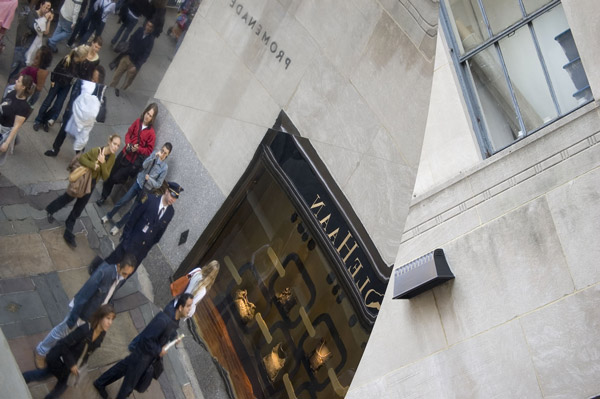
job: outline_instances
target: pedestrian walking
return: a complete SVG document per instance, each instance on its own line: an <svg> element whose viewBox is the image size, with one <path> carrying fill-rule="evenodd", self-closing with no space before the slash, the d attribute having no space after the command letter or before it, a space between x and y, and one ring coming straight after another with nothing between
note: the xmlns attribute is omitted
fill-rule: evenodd
<svg viewBox="0 0 600 399"><path fill-rule="evenodd" d="M37 52L42 46L42 39L44 35L48 35L50 28L50 24L53 19L53 15L52 11L49 11L42 16L36 19L34 23L34 27L36 32L36 36L30 46L25 55L27 65L31 65Z"/></svg>
<svg viewBox="0 0 600 399"><path fill-rule="evenodd" d="M51 224L54 220L53 214L64 207L72 201L76 200L74 205L65 223L65 231L63 237L70 247L76 247L75 237L73 233L74 223L81 214L91 195L98 179L107 179L115 162L115 158L114 154L118 151L121 141L120 137L116 134L109 137L108 144L104 147L94 148L79 157L79 164L91 170L91 191L79 198L73 197L66 192L50 203L46 208L48 220Z"/></svg>
<svg viewBox="0 0 600 399"><path fill-rule="evenodd" d="M126 77L121 89L126 90L131 84L142 66L147 60L153 48L155 38L153 34L154 26L151 21L146 21L144 27L140 27L131 37L126 51L117 57L109 66L112 69L116 68L112 81L109 86L115 88L115 95L119 97L120 93L118 86L123 75L126 74Z"/></svg>
<svg viewBox="0 0 600 399"><path fill-rule="evenodd" d="M63 40L69 38L77 21L82 4L82 0L64 0L62 7L60 8L59 19L58 23L52 36L48 41L48 45L55 54L58 50L56 45Z"/></svg>
<svg viewBox="0 0 600 399"><path fill-rule="evenodd" d="M125 399L130 395L142 377L155 362L161 362L167 350L166 346L168 342L174 338L181 319L189 316L194 296L190 294L182 294L176 304L176 310L172 317L161 310L135 339L130 343L129 347L131 354L117 363L93 382L94 386L103 399L109 398L105 387L123 377L123 381L118 393L116 399Z"/></svg>
<svg viewBox="0 0 600 399"><path fill-rule="evenodd" d="M174 182L169 182L164 194L160 196L149 194L146 200L141 202L133 211L125 227L119 244L111 254L105 260L110 263L120 261L126 253L131 253L135 255L139 265L154 245L159 242L162 236L166 230L174 215L173 205L184 190L180 185Z"/></svg>
<svg viewBox="0 0 600 399"><path fill-rule="evenodd" d="M146 107L141 116L132 123L125 136L125 146L118 156L114 167L108 180L104 180L101 196L96 202L98 206L102 206L110 194L115 184L122 184L126 182L128 178L136 175L142 167L144 159L152 153L154 149L156 134L153 125L158 113L158 108L155 103L151 103Z"/></svg>
<svg viewBox="0 0 600 399"><path fill-rule="evenodd" d="M100 347L106 334L110 328L116 316L113 306L109 304L104 304L98 308L90 318L89 323L84 323L57 343L49 352L47 358L47 367L40 369L24 372L23 376L26 383L43 380L55 375L57 383L45 398L49 399L58 398L66 391L69 379L81 377L82 368L86 366L89 356Z"/></svg>
<svg viewBox="0 0 600 399"><path fill-rule="evenodd" d="M162 186L168 170L168 165L166 161L172 150L172 143L166 142L159 151L154 151L149 157L144 160L142 171L139 172L134 183L124 196L120 198L114 206L101 220L103 224L108 223L122 207L128 204L131 200L135 198L135 203L130 209L128 213L121 218L110 231L111 235L116 235L123 226L125 225L137 203L139 203L143 195L148 194Z"/></svg>
<svg viewBox="0 0 600 399"><path fill-rule="evenodd" d="M67 43L69 46L73 46L77 41L81 44L86 44L93 33L97 38L102 35L108 15L115 12L115 0L96 0L89 9L87 15L75 29L72 34Z"/></svg>
<svg viewBox="0 0 600 399"><path fill-rule="evenodd" d="M188 283L183 292L193 295L193 302L188 316L183 319L191 318L195 313L197 305L200 301L209 291L215 282L221 266L217 260L213 260L201 268L196 268L189 272L184 278L188 278ZM174 313L176 306L177 297L164 307L167 314Z"/></svg>
<svg viewBox="0 0 600 399"><path fill-rule="evenodd" d="M2 100L0 104L0 166L4 164L9 153L12 153L16 137L21 127L31 113L31 108L27 102L27 98L32 94L35 89L32 78L28 74L20 77L16 81L14 90L8 93Z"/></svg>
<svg viewBox="0 0 600 399"><path fill-rule="evenodd" d="M29 97L28 102L32 107L36 103L39 96L45 85L49 72L48 70L52 62L53 56L51 50L47 45L43 45L36 53L31 64L20 71L19 75L30 75L32 78L35 85L36 85L34 93Z"/></svg>
<svg viewBox="0 0 600 399"><path fill-rule="evenodd" d="M55 66L54 70L51 74L51 87L39 110L33 126L34 131L38 131L41 126L47 132L57 119L61 111L65 100L68 95L71 88L73 78L79 77L79 66L87 57L89 50L89 46L79 46L67 55Z"/></svg>
<svg viewBox="0 0 600 399"><path fill-rule="evenodd" d="M66 336L77 326L85 323L91 321L91 317L100 306L109 302L116 291L123 285L125 281L134 271L137 264L133 255L126 255L121 262L116 264L102 263L94 272L73 298L69 305L70 311L62 322L55 326L40 343L36 346L34 353L35 366L40 369L44 368L47 356L50 351L58 341Z"/></svg>

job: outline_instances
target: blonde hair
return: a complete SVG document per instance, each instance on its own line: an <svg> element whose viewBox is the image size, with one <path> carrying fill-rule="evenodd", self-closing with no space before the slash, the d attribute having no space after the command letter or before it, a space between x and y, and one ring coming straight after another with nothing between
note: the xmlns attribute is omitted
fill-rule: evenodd
<svg viewBox="0 0 600 399"><path fill-rule="evenodd" d="M207 293L214 283L218 274L220 267L220 263L216 260L212 260L206 265L201 268L202 279L194 289L192 293L194 296L204 287Z"/></svg>
<svg viewBox="0 0 600 399"><path fill-rule="evenodd" d="M74 49L64 58L65 62L65 64L67 67L70 65L71 61L75 62L73 57L77 57L80 61L86 60L90 47L86 45L80 45Z"/></svg>
<svg viewBox="0 0 600 399"><path fill-rule="evenodd" d="M109 136L108 141L111 142L112 142L113 139L118 137L121 141L121 138L119 134L113 134Z"/></svg>

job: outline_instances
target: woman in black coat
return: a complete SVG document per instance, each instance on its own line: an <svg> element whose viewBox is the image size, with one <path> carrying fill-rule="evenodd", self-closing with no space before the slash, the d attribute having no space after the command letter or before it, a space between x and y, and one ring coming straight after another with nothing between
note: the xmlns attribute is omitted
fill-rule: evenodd
<svg viewBox="0 0 600 399"><path fill-rule="evenodd" d="M67 388L67 382L70 374L77 376L79 375L79 368L86 363L89 356L95 350L100 347L106 333L112 324L116 314L114 308L109 303L101 306L92 316L89 323L84 323L58 342L50 351L46 358L48 368L24 372L23 376L26 382L45 380L53 375L58 380L55 386L45 399L59 398Z"/></svg>

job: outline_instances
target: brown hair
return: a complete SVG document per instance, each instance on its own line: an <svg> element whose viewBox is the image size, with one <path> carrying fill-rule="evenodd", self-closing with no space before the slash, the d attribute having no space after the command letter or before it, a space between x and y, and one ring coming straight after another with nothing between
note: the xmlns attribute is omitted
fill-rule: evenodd
<svg viewBox="0 0 600 399"><path fill-rule="evenodd" d="M93 39L92 43L95 43L101 46L103 46L103 40L101 36L97 36Z"/></svg>
<svg viewBox="0 0 600 399"><path fill-rule="evenodd" d="M34 93L35 89L35 85L33 81L33 78L29 75L21 75L22 80L22 84L24 87L24 93L26 97L28 97Z"/></svg>
<svg viewBox="0 0 600 399"><path fill-rule="evenodd" d="M144 110L140 117L140 121L142 124L144 120L144 116L150 109L154 110L154 114L152 120L149 125L150 126L152 126L158 114L158 107L156 103L150 103Z"/></svg>
<svg viewBox="0 0 600 399"><path fill-rule="evenodd" d="M105 304L101 306L100 306L93 314L90 319L90 321L91 329L94 330L98 325L101 321L104 318L111 314L113 314L116 318L116 313L114 307L110 304Z"/></svg>

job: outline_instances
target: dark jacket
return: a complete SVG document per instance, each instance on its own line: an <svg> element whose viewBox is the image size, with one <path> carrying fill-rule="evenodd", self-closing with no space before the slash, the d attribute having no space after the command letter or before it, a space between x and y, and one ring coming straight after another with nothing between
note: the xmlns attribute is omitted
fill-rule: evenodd
<svg viewBox="0 0 600 399"><path fill-rule="evenodd" d="M59 86L63 86L70 85L77 69L78 69L78 65L72 60L70 62L68 66L67 64L66 57L63 57L58 63L51 74L51 82L52 82Z"/></svg>
<svg viewBox="0 0 600 399"><path fill-rule="evenodd" d="M144 355L150 356L155 358L159 356L164 345L168 343L171 338L176 334L176 331L179 326L179 321L175 320L174 315L169 315L162 311L160 311L144 329L130 344L129 348L131 352L137 352Z"/></svg>
<svg viewBox="0 0 600 399"><path fill-rule="evenodd" d="M92 341L93 331L88 322L77 328L64 338L60 340L50 351L47 356L47 362L49 371L58 378L68 375L72 366L76 365L84 350L87 342L87 351L84 356L83 364L85 364L90 354L100 347L105 335L103 331L93 343Z"/></svg>
<svg viewBox="0 0 600 399"><path fill-rule="evenodd" d="M144 37L144 27L139 27L136 31L129 39L129 45L126 54L129 55L131 61L135 66L138 71L141 67L147 60L153 48L154 41L155 37L152 33Z"/></svg>
<svg viewBox="0 0 600 399"><path fill-rule="evenodd" d="M16 11L18 15L18 24L17 29L15 46L28 48L31 44L35 38L37 34L35 28L35 21L39 16L36 10L32 9L26 14L20 14L20 6Z"/></svg>
<svg viewBox="0 0 600 399"><path fill-rule="evenodd" d="M153 245L159 242L174 215L174 210L172 206L167 207L162 218L158 219L158 211L162 196L157 196L152 194L148 194L147 199L135 208L124 229L122 240L123 247L126 251L134 254L139 264L143 260ZM148 226L145 233L143 230L146 226Z"/></svg>
<svg viewBox="0 0 600 399"><path fill-rule="evenodd" d="M117 278L116 266L104 262L98 267L74 297L74 306L70 313L67 321L67 325L72 328L79 318L88 322L92 314L101 306L105 299L111 286ZM122 280L114 291L121 287L125 280Z"/></svg>

